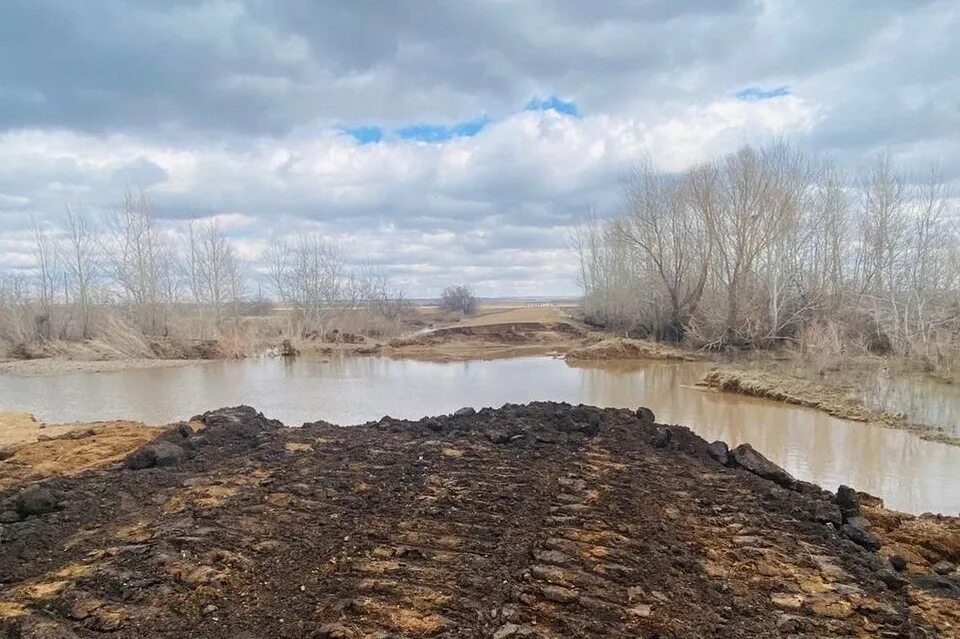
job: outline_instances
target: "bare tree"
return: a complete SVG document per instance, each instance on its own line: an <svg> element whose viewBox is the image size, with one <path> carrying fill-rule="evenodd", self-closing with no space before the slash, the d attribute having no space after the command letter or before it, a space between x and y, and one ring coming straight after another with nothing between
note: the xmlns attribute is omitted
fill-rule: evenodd
<svg viewBox="0 0 960 639"><path fill-rule="evenodd" d="M70 288L79 324L79 335L85 339L91 337L91 315L94 291L98 275L98 248L97 237L91 226L87 214L68 204L66 208L66 228L67 232L66 245L63 252L66 269L70 283Z"/></svg>
<svg viewBox="0 0 960 639"><path fill-rule="evenodd" d="M657 337L680 340L691 316L696 312L706 285L711 249L705 218L697 213L697 206L703 207L705 203L696 199L703 195L687 187L681 176L670 175L657 171L649 161L636 168L626 186L626 196L629 212L615 223L613 229L632 247L639 252L639 261L648 265L655 281L660 283L669 302L668 321L666 327L656 326Z"/></svg>
<svg viewBox="0 0 960 639"><path fill-rule="evenodd" d="M282 301L293 306L305 326L321 329L325 316L345 301L345 297L349 292L343 257L339 247L314 232L297 236L293 241L274 237L265 256L271 279Z"/></svg>
<svg viewBox="0 0 960 639"><path fill-rule="evenodd" d="M54 318L54 306L60 282L59 264L57 247L46 230L42 229L35 219L33 228L35 257L37 267L37 290L38 312L36 319L38 331L41 337L48 339L52 337Z"/></svg>
<svg viewBox="0 0 960 639"><path fill-rule="evenodd" d="M858 261L861 291L883 296L895 284L899 261L905 258L904 246L907 226L906 204L907 194L903 179L897 173L890 155L886 153L878 162L875 168L860 186L861 199L859 225L861 253Z"/></svg>
<svg viewBox="0 0 960 639"><path fill-rule="evenodd" d="M176 292L175 273L176 255L170 242L156 229L150 204L144 193L135 194L127 191L120 202L109 211L105 217L106 232L103 248L109 262L116 293L122 305L126 307L137 325L146 333L159 334L166 332L167 306L175 300Z"/></svg>
<svg viewBox="0 0 960 639"><path fill-rule="evenodd" d="M211 309L214 332L221 331L224 308L228 303L232 305L234 317L237 311L237 302L242 298L243 282L242 274L234 248L217 222L211 221L203 225L199 225L193 220L188 226L188 247L186 263L191 294L198 307L202 327L204 309Z"/></svg>

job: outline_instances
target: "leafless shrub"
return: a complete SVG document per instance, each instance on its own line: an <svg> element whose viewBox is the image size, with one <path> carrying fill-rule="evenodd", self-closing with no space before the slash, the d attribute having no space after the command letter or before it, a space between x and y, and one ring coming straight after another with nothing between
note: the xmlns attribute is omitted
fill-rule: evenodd
<svg viewBox="0 0 960 639"><path fill-rule="evenodd" d="M441 295L439 304L440 308L444 310L460 312L466 315L473 315L477 309L477 300L471 288L465 285L460 285L456 286L450 286L444 289Z"/></svg>

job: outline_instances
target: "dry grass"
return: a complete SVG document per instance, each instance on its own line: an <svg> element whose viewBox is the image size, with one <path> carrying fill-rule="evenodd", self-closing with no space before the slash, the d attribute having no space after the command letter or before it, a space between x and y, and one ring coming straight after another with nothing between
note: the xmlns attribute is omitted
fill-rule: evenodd
<svg viewBox="0 0 960 639"><path fill-rule="evenodd" d="M689 361L696 361L700 359L692 353L664 343L626 338L606 338L598 342L572 350L565 357L569 360L610 360L643 359Z"/></svg>

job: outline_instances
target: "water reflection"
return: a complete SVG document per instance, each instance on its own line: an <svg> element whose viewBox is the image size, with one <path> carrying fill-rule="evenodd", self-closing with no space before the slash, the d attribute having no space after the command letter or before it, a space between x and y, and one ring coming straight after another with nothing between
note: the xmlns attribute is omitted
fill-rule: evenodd
<svg viewBox="0 0 960 639"><path fill-rule="evenodd" d="M572 365L548 358L522 358L487 362L435 363L369 358L337 358L329 361L293 360L247 360L96 374L74 374L41 378L0 377L0 408L31 411L47 422L125 417L159 424L185 418L211 408L246 403L293 426L317 419L350 425L388 415L411 418L451 412L462 406L499 406L505 403L547 399L616 407L650 406L661 421L687 425L708 440L720 439L734 445L747 441L796 476L834 489L842 482L884 497L890 507L913 512L931 511L956 513L960 508L960 448L924 441L903 432L839 420L811 410L695 388L705 366L697 363L649 362L609 362Z"/></svg>
<svg viewBox="0 0 960 639"><path fill-rule="evenodd" d="M864 401L871 408L904 414L913 422L935 426L952 435L960 436L960 389L955 385L920 374L890 376L881 373L871 380L867 386L864 395Z"/></svg>

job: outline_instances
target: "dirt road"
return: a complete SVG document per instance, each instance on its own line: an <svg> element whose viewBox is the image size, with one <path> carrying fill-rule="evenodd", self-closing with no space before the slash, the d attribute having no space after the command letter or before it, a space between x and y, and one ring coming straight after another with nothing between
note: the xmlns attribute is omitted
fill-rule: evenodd
<svg viewBox="0 0 960 639"><path fill-rule="evenodd" d="M905 572L895 573L863 530L855 493L837 496L794 480L744 447L732 455L679 427L655 426L648 411L604 410L543 403L409 422L388 419L352 429L317 423L289 430L245 407L206 413L203 430L171 429L120 464L0 493L0 636L27 638L122 637L218 637L238 639L269 637L604 637L956 637L960 622L960 583L954 574L934 575L929 561L960 558L960 526L946 518L928 545L917 549ZM903 523L886 521L875 529L891 536Z"/></svg>

